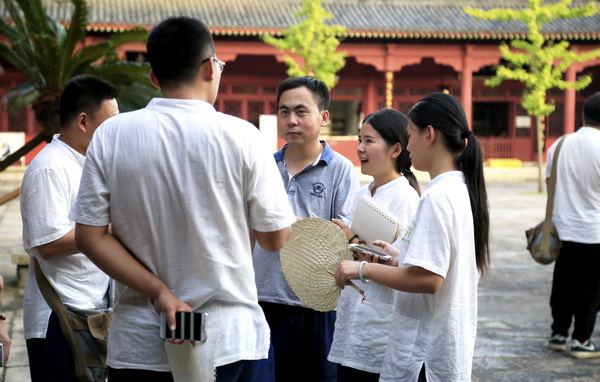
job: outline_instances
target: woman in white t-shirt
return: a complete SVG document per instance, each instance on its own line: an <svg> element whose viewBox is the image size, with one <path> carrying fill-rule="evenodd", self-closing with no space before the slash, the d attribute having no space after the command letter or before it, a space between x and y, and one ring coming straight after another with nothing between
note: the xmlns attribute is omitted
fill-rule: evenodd
<svg viewBox="0 0 600 382"><path fill-rule="evenodd" d="M477 287L480 275L489 269L489 218L481 147L477 139L469 129L466 116L460 102L453 96L437 92L422 99L409 111L408 148L414 167L419 170L428 171L432 180L421 198L415 215L396 245L400 251L388 243L376 242L385 252L397 257L398 267L368 262L342 261L336 273L337 285L346 285L351 279L372 280L397 290L393 322L380 381L470 381L477 325Z"/></svg>
<svg viewBox="0 0 600 382"><path fill-rule="evenodd" d="M408 141L406 116L398 111L390 109L383 109L367 116L363 122L359 135L357 154L360 160L362 174L373 176L373 182L357 191L355 204L364 197L405 226L416 211L420 192L417 180L410 170L412 164L406 147ZM338 364L338 380L361 382L378 381L387 345L393 311L394 293L392 289L374 282L366 283L355 281L368 298L363 301L362 294L351 288L344 289L339 300L333 342L327 359ZM350 242L360 243L360 238L347 226L340 221L334 220L344 231Z"/></svg>

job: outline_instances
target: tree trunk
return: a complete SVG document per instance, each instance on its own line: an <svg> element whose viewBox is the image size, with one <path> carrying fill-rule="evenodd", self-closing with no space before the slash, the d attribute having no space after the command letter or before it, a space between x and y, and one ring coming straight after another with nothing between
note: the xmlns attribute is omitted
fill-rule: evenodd
<svg viewBox="0 0 600 382"><path fill-rule="evenodd" d="M40 96L33 102L32 107L37 121L42 124L46 139L50 142L54 134L60 133L60 116L59 111L60 91L45 90L40 90Z"/></svg>
<svg viewBox="0 0 600 382"><path fill-rule="evenodd" d="M43 131L37 135L18 150L10 155L0 163L0 173L17 161L44 141L51 142L53 135L60 132L59 104L60 92L46 90L42 92L42 95L33 103L32 108L36 117L37 121L41 123L43 127Z"/></svg>
<svg viewBox="0 0 600 382"><path fill-rule="evenodd" d="M538 174L538 192L541 193L544 191L545 178L544 173L544 168L545 168L543 159L545 139L544 116L536 116L535 119L536 128L537 144L537 152Z"/></svg>
<svg viewBox="0 0 600 382"><path fill-rule="evenodd" d="M0 162L0 172L4 171L8 167L19 160L23 156L27 154L45 140L46 137L44 131L36 136L15 152L9 155L7 158Z"/></svg>

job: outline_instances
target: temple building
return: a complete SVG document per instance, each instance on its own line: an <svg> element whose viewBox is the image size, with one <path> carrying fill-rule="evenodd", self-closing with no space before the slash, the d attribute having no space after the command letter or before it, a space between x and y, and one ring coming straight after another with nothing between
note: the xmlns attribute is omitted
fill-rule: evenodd
<svg viewBox="0 0 600 382"><path fill-rule="evenodd" d="M528 6L528 0L323 0L323 7L335 16L328 23L340 24L346 27L339 50L347 52L346 66L338 73L338 83L332 91L331 124L322 131L332 146L355 162L356 134L363 117L383 107L392 107L405 113L422 97L433 92L446 91L461 99L474 132L482 142L486 158L512 158L527 162L536 160L535 122L520 105L524 88L520 82L508 81L494 88L484 85L484 80L491 77L501 60L499 44L526 37L527 29L522 22L482 21L463 12L466 5L484 9L499 7L520 9ZM276 114L275 87L286 76L285 54L259 39L262 34L276 35L298 21L293 15L301 6L301 0L108 0L89 0L90 20L86 41L96 42L112 33L139 25L150 28L168 16L183 15L196 17L204 21L214 34L217 57L227 63L215 107L220 111L246 119L258 127L260 115ZM593 82L583 91L551 89L547 95L556 105L556 109L546 120L546 148L560 136L581 126L581 105L588 96L600 90L600 58L580 63L573 63L564 77L571 81L583 74L592 74ZM600 47L600 14L594 16L550 22L541 30L546 38L553 41L568 40L575 51L584 52ZM0 131L23 131L30 137L38 131L33 114L29 110L15 116L0 110ZM4 98L8 90L25 78L2 63L6 70L0 76L0 96ZM145 48L143 44L128 44L119 52L125 60L144 60ZM49 13L60 20L69 20L70 8L46 0ZM586 2L574 0L572 7Z"/></svg>

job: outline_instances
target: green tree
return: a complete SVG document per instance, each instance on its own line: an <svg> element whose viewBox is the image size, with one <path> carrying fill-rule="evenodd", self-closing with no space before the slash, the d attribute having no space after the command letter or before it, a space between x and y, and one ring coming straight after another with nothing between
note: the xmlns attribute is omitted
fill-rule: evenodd
<svg viewBox="0 0 600 382"><path fill-rule="evenodd" d="M47 14L40 0L3 0L5 15L0 20L0 35L6 39L7 43L0 41L0 56L23 74L27 80L8 93L10 111L31 106L37 119L43 127L42 132L21 148L0 163L0 172L45 140L49 141L60 128L58 111L60 94L67 81L74 76L82 74L95 75L108 81L120 88L121 94L119 101L122 110L130 110L143 107L157 91L150 81L148 64L142 63L120 61L115 49L123 44L136 41L144 42L149 32L142 28L136 28L123 32L113 34L100 43L85 45L83 43L89 19L89 8L86 0L65 0L61 2L73 4L73 12L68 26L63 26Z"/></svg>
<svg viewBox="0 0 600 382"><path fill-rule="evenodd" d="M343 52L335 52L340 43L339 37L347 30L343 25L326 25L324 20L331 19L335 16L327 11L322 7L322 0L303 0L303 7L293 16L305 19L298 23L281 32L282 38L277 38L270 35L263 35L262 40L284 52L290 52L304 59L304 67L288 55L283 58L288 66L287 74L291 77L310 75L325 82L331 90L337 82L336 73L344 67L347 54Z"/></svg>
<svg viewBox="0 0 600 382"><path fill-rule="evenodd" d="M552 88L581 90L590 84L592 80L590 76L582 76L576 82L564 81L564 74L571 64L575 62L582 62L600 56L600 49L579 53L569 49L570 44L566 41L554 42L550 40L546 40L541 31L545 24L554 20L591 16L599 12L593 0L582 6L569 8L573 0L564 0L548 5L543 5L544 0L529 0L529 7L520 10L495 8L488 11L465 6L465 12L474 17L486 20L494 20L507 21L520 20L528 27L527 40L512 40L509 45L505 44L500 45L502 56L509 64L498 66L495 76L485 81L486 85L494 87L506 80L516 80L525 84L522 105L529 115L535 116L536 122L538 170L539 177L538 182L539 193L543 191L543 157L545 137L544 126L544 118L554 111L555 105L546 98L547 90Z"/></svg>

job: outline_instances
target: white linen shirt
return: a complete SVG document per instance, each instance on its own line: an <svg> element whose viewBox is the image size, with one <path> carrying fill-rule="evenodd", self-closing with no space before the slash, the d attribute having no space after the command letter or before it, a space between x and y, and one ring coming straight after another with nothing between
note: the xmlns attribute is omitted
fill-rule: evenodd
<svg viewBox="0 0 600 382"><path fill-rule="evenodd" d="M588 127L582 127L576 132L565 137L558 159L556 186L552 220L557 230L558 235L561 240L590 244L600 244L600 129ZM548 150L546 169L546 176L550 178L553 158L558 140Z"/></svg>
<svg viewBox="0 0 600 382"><path fill-rule="evenodd" d="M416 214L400 240L401 256L400 266L418 266L444 277L444 282L436 294L429 294L397 292L393 322L380 381L416 381L424 362L428 382L470 381L477 326L477 288L479 276L475 258L474 227L469 197L463 173L459 171L452 171L435 176L422 196Z"/></svg>
<svg viewBox="0 0 600 382"><path fill-rule="evenodd" d="M373 373L381 373L382 366L390 332L391 323L393 318L394 290L372 281L365 283L359 280L353 280L355 284L364 290L366 298L363 302L363 296L352 288L347 287L343 289L338 301L336 322L332 345L328 356L328 360L348 367ZM376 189L375 196L370 196L375 183L364 186L357 192L354 205L361 197L365 197L378 207L390 215L404 227L410 222L419 202L419 195L405 177L400 177Z"/></svg>
<svg viewBox="0 0 600 382"><path fill-rule="evenodd" d="M190 305L193 311L208 312L207 332L215 346L212 353L215 367L243 360L267 359L270 343L270 331L257 299L248 228L263 232L272 232L289 226L296 221L284 191L281 179L271 154L264 146L264 137L254 126L240 119L216 112L213 106L203 101L154 98L145 109L116 116L106 121L96 132L89 148L77 201L72 212L73 219L79 223L95 226L112 225L113 234L180 299ZM108 340L108 363L110 367L170 371L163 340L159 338L159 316L148 298L117 282L118 297Z"/></svg>
<svg viewBox="0 0 600 382"><path fill-rule="evenodd" d="M34 271L33 258L37 258L46 277L58 294L62 302L70 307L81 309L92 309L105 308L105 298L110 278L98 268L84 255L80 253L46 260L41 257L35 247L60 239L73 229L75 224L68 216L72 205L75 201L79 187L85 157L58 138L58 133L53 139L33 160L26 171L22 182L20 202L23 225L23 240L25 251L31 256L24 296L24 339L45 338L51 310L39 290Z"/></svg>

